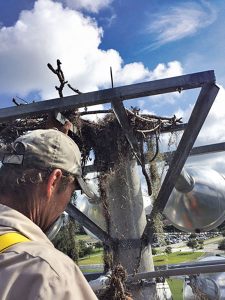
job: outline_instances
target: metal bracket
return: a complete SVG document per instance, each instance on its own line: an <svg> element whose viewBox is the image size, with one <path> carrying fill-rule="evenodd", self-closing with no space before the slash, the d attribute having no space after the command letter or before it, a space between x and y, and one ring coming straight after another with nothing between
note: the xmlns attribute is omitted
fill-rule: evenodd
<svg viewBox="0 0 225 300"><path fill-rule="evenodd" d="M59 112L55 112L54 114L57 121L61 123L63 126L66 122L66 121L70 122L66 117ZM72 123L72 128L70 130L74 133L76 134L78 132L77 127L73 124Z"/></svg>

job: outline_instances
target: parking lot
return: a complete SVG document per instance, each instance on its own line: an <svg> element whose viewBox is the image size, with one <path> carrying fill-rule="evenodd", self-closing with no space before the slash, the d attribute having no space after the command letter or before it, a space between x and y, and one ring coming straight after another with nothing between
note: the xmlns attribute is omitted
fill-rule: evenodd
<svg viewBox="0 0 225 300"><path fill-rule="evenodd" d="M186 246L186 245L188 241L191 237L191 233L165 233L164 236L159 237L155 237L155 241L152 245L153 248L159 248L163 251L167 246L171 246L173 252L181 250L184 251L190 251L190 248ZM204 251L208 252L219 253L223 252L225 251L218 250L218 244L223 238L220 232L205 232L207 233L202 233L196 234L193 238L197 240L202 240L204 241L203 245Z"/></svg>

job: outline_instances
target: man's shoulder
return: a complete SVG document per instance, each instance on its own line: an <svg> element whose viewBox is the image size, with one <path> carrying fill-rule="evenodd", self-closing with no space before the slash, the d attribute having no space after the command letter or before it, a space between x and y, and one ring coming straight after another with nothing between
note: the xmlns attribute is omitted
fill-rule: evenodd
<svg viewBox="0 0 225 300"><path fill-rule="evenodd" d="M26 242L15 245L0 255L0 275L2 283L5 281L6 287L10 282L10 286L18 287L17 291L21 291L22 285L32 291L35 296L38 292L39 298L34 298L37 299L52 299L55 294L57 299L77 299L81 300L90 299L97 299L78 267L70 258L50 245L42 244L35 242ZM0 290L0 299L1 297L1 288ZM15 297L9 299L16 299ZM28 298L26 299L35 299L33 298ZM17 299L22 299L21 297Z"/></svg>
<svg viewBox="0 0 225 300"><path fill-rule="evenodd" d="M52 246L49 246L48 244L31 241L32 242L21 243L12 247L6 252L14 252L18 254L19 255L26 255L26 259L28 260L32 260L40 263L40 265L45 263L48 264L51 269L60 276L60 277L65 275L65 273L67 277L69 273L73 273L77 271L78 268L74 262L66 255Z"/></svg>

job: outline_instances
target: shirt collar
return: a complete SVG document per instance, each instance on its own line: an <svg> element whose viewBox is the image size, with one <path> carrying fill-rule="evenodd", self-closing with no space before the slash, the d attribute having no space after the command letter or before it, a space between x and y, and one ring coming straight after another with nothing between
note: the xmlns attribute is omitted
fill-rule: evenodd
<svg viewBox="0 0 225 300"><path fill-rule="evenodd" d="M0 235L10 231L17 231L31 240L43 243L47 243L53 246L53 245L41 229L34 223L28 218L21 213L7 206L0 204Z"/></svg>

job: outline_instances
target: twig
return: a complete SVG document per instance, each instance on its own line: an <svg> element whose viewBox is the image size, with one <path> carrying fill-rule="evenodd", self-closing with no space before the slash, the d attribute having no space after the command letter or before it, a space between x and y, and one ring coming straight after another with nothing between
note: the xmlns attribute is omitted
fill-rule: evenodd
<svg viewBox="0 0 225 300"><path fill-rule="evenodd" d="M141 143L141 147L140 151L141 155L141 164L142 172L145 178L147 186L148 191L148 195L151 196L152 192L152 187L151 182L145 167L145 161L144 150L143 143L144 145L144 140L142 139Z"/></svg>
<svg viewBox="0 0 225 300"><path fill-rule="evenodd" d="M152 120L150 119L163 120L161 121L166 120L174 123L175 122L182 123L182 118L177 119L175 115L172 117L165 117L153 115L149 115L143 114L141 116L137 114L132 111L127 109L127 112L133 115L139 119L147 122L152 122Z"/></svg>
<svg viewBox="0 0 225 300"><path fill-rule="evenodd" d="M27 101L17 96L15 97L27 104L29 104Z"/></svg>
<svg viewBox="0 0 225 300"><path fill-rule="evenodd" d="M50 63L47 64L48 68L55 74L56 74L59 80L60 84L60 86L55 86L55 87L58 92L60 97L63 97L63 89L66 83L67 85L68 81L65 81L64 75L62 70L61 67L61 63L59 59L57 59L57 69L54 69Z"/></svg>
<svg viewBox="0 0 225 300"><path fill-rule="evenodd" d="M12 101L16 106L20 106L21 104L18 103L14 97L12 100Z"/></svg>
<svg viewBox="0 0 225 300"><path fill-rule="evenodd" d="M89 111L78 112L78 113L80 116L85 115L95 114L99 114L104 113L105 114L109 113L113 113L113 110L111 109L107 110L103 110Z"/></svg>
<svg viewBox="0 0 225 300"><path fill-rule="evenodd" d="M149 163L150 163L155 160L155 159L157 156L159 152L159 137L156 133L155 135L156 141L156 149L155 153L151 159L149 159Z"/></svg>
<svg viewBox="0 0 225 300"><path fill-rule="evenodd" d="M77 89L73 88L68 82L67 86L76 93L78 94L82 94L82 92L81 92Z"/></svg>
<svg viewBox="0 0 225 300"><path fill-rule="evenodd" d="M146 133L154 132L159 128L161 124L158 124L158 125L151 129L147 130L136 130L137 132Z"/></svg>

